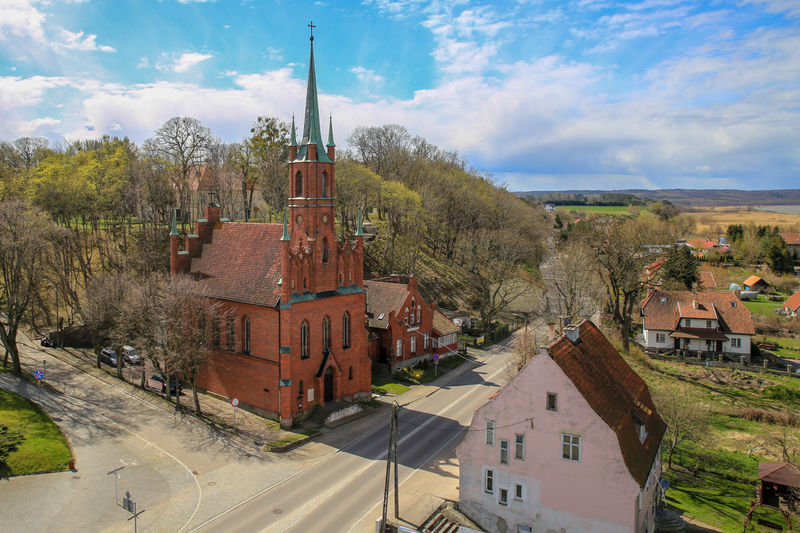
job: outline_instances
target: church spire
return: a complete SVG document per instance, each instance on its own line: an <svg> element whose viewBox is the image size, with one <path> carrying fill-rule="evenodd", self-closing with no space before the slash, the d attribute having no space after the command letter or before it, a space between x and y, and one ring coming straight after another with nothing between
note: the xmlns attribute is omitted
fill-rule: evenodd
<svg viewBox="0 0 800 533"><path fill-rule="evenodd" d="M178 236L177 224L176 215L176 211L174 208L172 211L171 226L171 230L169 234L171 236Z"/></svg>
<svg viewBox="0 0 800 533"><path fill-rule="evenodd" d="M290 146L296 147L297 145L296 133L295 120L294 113L292 117L291 133L291 137Z"/></svg>
<svg viewBox="0 0 800 533"><path fill-rule="evenodd" d="M309 69L308 76L304 123L303 136L297 157L298 160L309 160L308 145L316 145L316 160L321 161L330 162L324 147L321 136L320 119L316 81L313 43L314 39L313 34L314 27L313 22L308 26L311 28Z"/></svg>
<svg viewBox="0 0 800 533"><path fill-rule="evenodd" d="M332 120L332 116L329 116L329 126L328 139L327 146L335 146L334 140L333 137Z"/></svg>
<svg viewBox="0 0 800 533"><path fill-rule="evenodd" d="M288 226L287 212L287 208L284 209L283 218L283 231L282 236L280 240L283 241L290 241L290 238Z"/></svg>

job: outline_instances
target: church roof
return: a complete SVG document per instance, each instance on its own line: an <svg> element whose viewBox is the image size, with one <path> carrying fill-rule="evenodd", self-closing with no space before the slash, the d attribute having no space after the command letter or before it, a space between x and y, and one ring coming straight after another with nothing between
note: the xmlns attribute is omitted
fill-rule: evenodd
<svg viewBox="0 0 800 533"><path fill-rule="evenodd" d="M213 232L213 239L203 245L200 257L192 259L190 272L197 276L199 292L206 296L264 306L275 306L279 298L281 269L280 250L281 224L247 223L227 222Z"/></svg>

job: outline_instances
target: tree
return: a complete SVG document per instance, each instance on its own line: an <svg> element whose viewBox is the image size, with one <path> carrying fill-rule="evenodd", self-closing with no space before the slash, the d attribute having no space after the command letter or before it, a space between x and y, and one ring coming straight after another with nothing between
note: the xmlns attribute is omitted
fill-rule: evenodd
<svg viewBox="0 0 800 533"><path fill-rule="evenodd" d="M196 414L201 412L196 382L197 375L210 354L211 349L207 339L206 330L218 306L212 301L196 293L195 283L189 278L180 276L171 279L167 288L163 311L166 331L167 349L171 357L172 367L180 371L187 377L192 388ZM176 397L176 407L180 403Z"/></svg>
<svg viewBox="0 0 800 533"><path fill-rule="evenodd" d="M371 170L349 158L341 158L337 161L336 170L336 181L337 213L341 222L340 228L342 237L350 232L351 225L354 227L358 210L365 214L369 212L371 206L377 204L382 182L381 178Z"/></svg>
<svg viewBox="0 0 800 533"><path fill-rule="evenodd" d="M41 300L40 295L44 288L43 273L53 237L59 231L42 211L23 202L14 200L0 203L0 339L6 351L6 355L11 357L14 373L21 376L21 370L17 340L17 334L20 327L33 313L32 304Z"/></svg>
<svg viewBox="0 0 800 533"><path fill-rule="evenodd" d="M682 290L691 289L699 280L699 273L698 275L699 264L697 259L691 252L687 246L673 245L667 252L666 262L663 268L663 274L665 281L671 281L676 284Z"/></svg>
<svg viewBox="0 0 800 533"><path fill-rule="evenodd" d="M589 318L599 310L603 292L603 285L596 272L593 255L585 244L578 242L568 242L559 248L541 267L542 276L546 286L547 310L556 315L547 317L549 323L558 323L557 317L565 317L572 323L576 323L583 318Z"/></svg>
<svg viewBox="0 0 800 533"><path fill-rule="evenodd" d="M679 210L670 202L666 200L652 203L649 208L650 211L657 215L659 219L663 221L667 221L673 217L679 214Z"/></svg>
<svg viewBox="0 0 800 533"><path fill-rule="evenodd" d="M248 140L253 162L258 170L264 200L269 205L273 212L281 211L287 200L288 194L289 126L275 117L258 117L251 128L251 136ZM253 188L255 181L249 180L249 191L248 210L252 203Z"/></svg>
<svg viewBox="0 0 800 533"><path fill-rule="evenodd" d="M760 229L753 225L745 227L742 237L736 241L733 247L737 258L743 265L751 266L755 266L761 261L763 252L761 241Z"/></svg>
<svg viewBox="0 0 800 533"><path fill-rule="evenodd" d="M188 219L188 208L190 204L190 176L193 168L206 162L213 137L211 130L204 126L199 120L189 117L173 117L157 130L154 137L145 141L145 149L155 155L159 156L171 166L169 176L172 183L178 194L178 205L181 210L181 217L184 224Z"/></svg>
<svg viewBox="0 0 800 533"><path fill-rule="evenodd" d="M791 254L785 241L779 234L773 234L762 238L762 248L764 260L774 273L779 274L792 271L793 265Z"/></svg>
<svg viewBox="0 0 800 533"><path fill-rule="evenodd" d="M696 440L701 438L707 430L708 410L703 406L699 405L688 395L685 386L679 387L666 385L655 391L654 400L659 414L667 424L664 440L668 457L668 469L672 468L672 457L679 444L687 440Z"/></svg>
<svg viewBox="0 0 800 533"><path fill-rule="evenodd" d="M535 333L528 333L526 330L523 334L518 336L514 343L513 349L510 353L510 359L506 369L506 373L509 380L519 373L539 352L539 344L538 339Z"/></svg>

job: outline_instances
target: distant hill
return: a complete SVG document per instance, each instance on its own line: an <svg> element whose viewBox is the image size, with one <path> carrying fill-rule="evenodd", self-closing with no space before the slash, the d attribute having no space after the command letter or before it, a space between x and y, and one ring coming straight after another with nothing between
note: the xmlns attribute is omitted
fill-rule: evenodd
<svg viewBox="0 0 800 533"><path fill-rule="evenodd" d="M548 195L560 194L569 195L582 195L586 196L615 194L624 195L631 195L644 199L655 201L662 201L666 200L678 206L687 207L710 206L743 206L800 204L800 189L772 190L759 190L751 191L731 189L667 189L657 190L635 189L624 189L622 190L573 190L551 191L533 191L517 192L516 194L524 198L533 198Z"/></svg>

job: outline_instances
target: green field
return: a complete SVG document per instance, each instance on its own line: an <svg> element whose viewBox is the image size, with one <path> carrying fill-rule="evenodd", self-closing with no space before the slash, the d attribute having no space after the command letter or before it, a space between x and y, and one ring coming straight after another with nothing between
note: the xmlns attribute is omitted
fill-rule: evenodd
<svg viewBox="0 0 800 533"><path fill-rule="evenodd" d="M559 206L555 206L556 210L562 212L583 212L589 214L625 215L629 214L627 205L611 206L583 205L561 205ZM646 209L646 206L635 206L634 209Z"/></svg>
<svg viewBox="0 0 800 533"><path fill-rule="evenodd" d="M22 434L24 439L17 449L8 456L7 464L10 475L17 475L66 470L72 454L65 437L49 416L34 403L14 393L0 389L0 425L4 425Z"/></svg>

